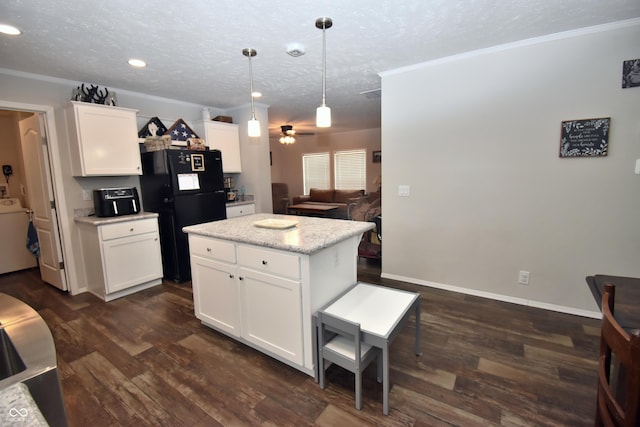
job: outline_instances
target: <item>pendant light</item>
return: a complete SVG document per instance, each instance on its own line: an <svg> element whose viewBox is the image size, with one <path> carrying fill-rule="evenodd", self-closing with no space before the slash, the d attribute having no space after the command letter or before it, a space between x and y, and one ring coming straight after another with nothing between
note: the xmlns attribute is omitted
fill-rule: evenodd
<svg viewBox="0 0 640 427"><path fill-rule="evenodd" d="M249 48L245 48L242 52L244 56L248 57L249 61L250 86L251 106L251 118L248 122L248 137L260 137L261 134L260 129L260 122L257 120L255 115L253 82L252 69L251 58L257 55L257 50Z"/></svg>
<svg viewBox="0 0 640 427"><path fill-rule="evenodd" d="M331 18L325 17L321 18L317 18L315 25L318 29L322 29L323 33L322 72L322 105L316 109L316 127L331 127L331 110L326 104L326 29L333 27Z"/></svg>

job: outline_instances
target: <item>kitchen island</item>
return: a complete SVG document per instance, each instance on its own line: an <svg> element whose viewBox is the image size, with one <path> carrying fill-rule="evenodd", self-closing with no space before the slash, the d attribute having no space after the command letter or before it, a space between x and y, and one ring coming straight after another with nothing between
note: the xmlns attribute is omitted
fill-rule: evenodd
<svg viewBox="0 0 640 427"><path fill-rule="evenodd" d="M266 214L256 214L186 227L182 230L189 234L189 241L195 315L204 324L236 339L310 375L315 376L312 315L319 309L355 283L357 279L357 248L363 233L373 228L373 223L308 217Z"/></svg>

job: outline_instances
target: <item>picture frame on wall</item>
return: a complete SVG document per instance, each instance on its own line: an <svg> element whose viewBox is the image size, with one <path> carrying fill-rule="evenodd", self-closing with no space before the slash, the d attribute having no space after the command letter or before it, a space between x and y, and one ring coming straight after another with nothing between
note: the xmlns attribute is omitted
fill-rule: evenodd
<svg viewBox="0 0 640 427"><path fill-rule="evenodd" d="M610 126L610 118L594 118L588 119L562 121L561 126L560 157L592 157L607 156L608 152L608 142Z"/></svg>
<svg viewBox="0 0 640 427"><path fill-rule="evenodd" d="M622 88L640 87L640 59L629 60L623 61L622 82Z"/></svg>
<svg viewBox="0 0 640 427"><path fill-rule="evenodd" d="M379 151L372 151L372 162L375 163L380 163L381 161L381 151L377 150Z"/></svg>

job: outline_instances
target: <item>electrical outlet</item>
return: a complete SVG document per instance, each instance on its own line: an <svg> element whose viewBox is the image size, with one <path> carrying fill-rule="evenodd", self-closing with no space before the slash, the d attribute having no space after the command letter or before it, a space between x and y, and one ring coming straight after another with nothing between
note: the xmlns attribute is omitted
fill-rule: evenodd
<svg viewBox="0 0 640 427"><path fill-rule="evenodd" d="M518 279L518 283L520 284L527 285L529 284L530 272L526 271L520 271L519 274Z"/></svg>
<svg viewBox="0 0 640 427"><path fill-rule="evenodd" d="M92 199L92 195L90 190L82 190L82 199L85 201L91 201Z"/></svg>
<svg viewBox="0 0 640 427"><path fill-rule="evenodd" d="M398 195L404 197L409 197L410 195L410 186L408 185L399 185L398 188Z"/></svg>

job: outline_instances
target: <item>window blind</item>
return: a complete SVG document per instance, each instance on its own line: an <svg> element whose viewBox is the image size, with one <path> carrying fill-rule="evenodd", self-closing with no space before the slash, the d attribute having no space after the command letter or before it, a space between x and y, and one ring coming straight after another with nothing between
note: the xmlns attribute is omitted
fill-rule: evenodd
<svg viewBox="0 0 640 427"><path fill-rule="evenodd" d="M329 153L315 153L311 154L303 154L303 176L304 194L308 196L310 188L329 189L330 187L330 158Z"/></svg>
<svg viewBox="0 0 640 427"><path fill-rule="evenodd" d="M335 181L335 189L366 189L366 150L362 149L357 150L343 151L338 151L334 153Z"/></svg>

